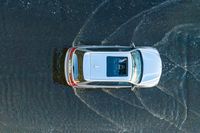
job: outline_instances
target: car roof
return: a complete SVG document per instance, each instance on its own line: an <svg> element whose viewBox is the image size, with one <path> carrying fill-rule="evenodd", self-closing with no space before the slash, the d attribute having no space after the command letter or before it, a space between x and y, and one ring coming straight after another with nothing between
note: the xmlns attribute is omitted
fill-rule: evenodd
<svg viewBox="0 0 200 133"><path fill-rule="evenodd" d="M133 67L132 66L131 56L130 52L120 52L122 51L116 52L97 52L89 51L84 54L83 63L83 71L84 79L87 81L122 81L130 81L131 77L132 69L129 69ZM127 57L128 61L127 68L128 66L127 75L128 76L113 76L111 77L107 76L107 57Z"/></svg>

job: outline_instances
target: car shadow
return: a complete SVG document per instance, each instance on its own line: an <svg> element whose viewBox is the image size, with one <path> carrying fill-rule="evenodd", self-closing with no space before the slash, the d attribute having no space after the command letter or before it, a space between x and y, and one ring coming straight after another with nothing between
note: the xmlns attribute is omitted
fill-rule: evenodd
<svg viewBox="0 0 200 133"><path fill-rule="evenodd" d="M54 83L56 83L67 86L69 87L69 86L66 81L64 73L64 62L66 53L68 49L69 48L55 48L53 49L52 64L52 78Z"/></svg>

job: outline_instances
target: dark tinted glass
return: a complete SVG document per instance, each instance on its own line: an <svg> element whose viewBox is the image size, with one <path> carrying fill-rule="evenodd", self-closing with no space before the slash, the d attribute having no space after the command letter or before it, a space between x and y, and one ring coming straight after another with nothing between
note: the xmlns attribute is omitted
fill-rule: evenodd
<svg viewBox="0 0 200 133"><path fill-rule="evenodd" d="M128 76L128 58L126 57L118 57L108 56L107 59L107 76L110 77L115 77Z"/></svg>
<svg viewBox="0 0 200 133"><path fill-rule="evenodd" d="M119 47L115 46L117 47L99 47L91 48L87 48L87 50L94 51L104 51L102 52L111 51L129 51L132 49L129 47Z"/></svg>
<svg viewBox="0 0 200 133"><path fill-rule="evenodd" d="M74 60L73 64L74 70L73 69L74 79L81 82L85 81L84 77L83 76L83 57L85 52L84 51L76 50L74 54L75 54L74 58L73 62Z"/></svg>
<svg viewBox="0 0 200 133"><path fill-rule="evenodd" d="M73 57L73 72L74 80L78 80L78 59L76 54L74 54Z"/></svg>
<svg viewBox="0 0 200 133"><path fill-rule="evenodd" d="M96 82L90 82L86 84L89 85L93 85L106 86L130 86L132 85L128 82L112 82L106 81L108 82L102 81L98 81Z"/></svg>
<svg viewBox="0 0 200 133"><path fill-rule="evenodd" d="M142 64L143 64L141 55L140 51L136 50L132 52L131 51L132 59L132 65L133 63L132 68L132 76L131 81L134 83L139 83L141 80L143 71L142 73Z"/></svg>

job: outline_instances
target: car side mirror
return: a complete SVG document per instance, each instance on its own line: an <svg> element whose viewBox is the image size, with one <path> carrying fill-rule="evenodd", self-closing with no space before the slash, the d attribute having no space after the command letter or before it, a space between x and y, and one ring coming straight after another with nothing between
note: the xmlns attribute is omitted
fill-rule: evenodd
<svg viewBox="0 0 200 133"><path fill-rule="evenodd" d="M137 86L136 85L132 85L131 90L131 91L135 91L137 88Z"/></svg>
<svg viewBox="0 0 200 133"><path fill-rule="evenodd" d="M135 46L134 42L131 42L130 46L132 47L130 48L135 48Z"/></svg>

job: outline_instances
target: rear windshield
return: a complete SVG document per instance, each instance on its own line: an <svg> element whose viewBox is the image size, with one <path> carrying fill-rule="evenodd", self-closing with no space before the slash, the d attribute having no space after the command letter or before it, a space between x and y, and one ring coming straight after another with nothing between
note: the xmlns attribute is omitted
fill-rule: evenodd
<svg viewBox="0 0 200 133"><path fill-rule="evenodd" d="M74 80L78 80L78 59L76 54L74 54L73 57L73 72Z"/></svg>
<svg viewBox="0 0 200 133"><path fill-rule="evenodd" d="M107 59L107 76L110 77L117 77L128 76L128 58L126 57L120 57L108 56Z"/></svg>
<svg viewBox="0 0 200 133"><path fill-rule="evenodd" d="M81 51L77 49L76 50L73 56L73 72L74 80L78 82L82 82L86 80L84 78L83 75L83 57L85 52Z"/></svg>

